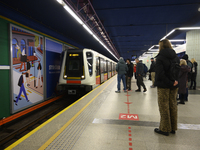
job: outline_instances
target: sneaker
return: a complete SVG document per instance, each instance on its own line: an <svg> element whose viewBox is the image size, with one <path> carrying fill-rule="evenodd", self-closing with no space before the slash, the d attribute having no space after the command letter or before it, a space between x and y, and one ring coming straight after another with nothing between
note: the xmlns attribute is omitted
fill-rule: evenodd
<svg viewBox="0 0 200 150"><path fill-rule="evenodd" d="M185 104L185 102L180 102L182 101L178 102L178 104Z"/></svg>
<svg viewBox="0 0 200 150"><path fill-rule="evenodd" d="M146 92L147 90L148 89L144 89L143 92Z"/></svg>
<svg viewBox="0 0 200 150"><path fill-rule="evenodd" d="M120 93L120 91L115 91L116 93Z"/></svg>
<svg viewBox="0 0 200 150"><path fill-rule="evenodd" d="M142 91L138 89L136 90L134 91L136 92L140 92Z"/></svg>
<svg viewBox="0 0 200 150"><path fill-rule="evenodd" d="M128 90L124 90L125 94Z"/></svg>
<svg viewBox="0 0 200 150"><path fill-rule="evenodd" d="M159 134L166 135L164 136L169 136L169 132L164 132L160 130L157 128L155 128L154 131L155 132Z"/></svg>

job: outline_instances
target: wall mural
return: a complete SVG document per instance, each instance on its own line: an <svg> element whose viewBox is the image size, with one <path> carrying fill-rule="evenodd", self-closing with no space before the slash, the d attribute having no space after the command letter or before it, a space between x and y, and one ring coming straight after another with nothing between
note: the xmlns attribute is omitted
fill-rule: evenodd
<svg viewBox="0 0 200 150"><path fill-rule="evenodd" d="M43 37L39 36L28 31L24 29L11 25L11 35L12 43L11 41L12 58L11 56L12 62L12 79L13 93L13 97L12 104L13 112L15 112L29 106L42 100L43 100L43 80L44 82L43 75Z"/></svg>

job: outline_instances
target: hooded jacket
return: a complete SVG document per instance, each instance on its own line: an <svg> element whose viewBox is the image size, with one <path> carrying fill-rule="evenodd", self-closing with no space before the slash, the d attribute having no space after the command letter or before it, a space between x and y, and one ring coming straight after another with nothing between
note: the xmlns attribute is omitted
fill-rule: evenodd
<svg viewBox="0 0 200 150"><path fill-rule="evenodd" d="M124 59L123 61L123 59L119 59L119 61L116 66L116 70L118 73L119 74L126 74L128 70L127 64L126 66Z"/></svg>
<svg viewBox="0 0 200 150"><path fill-rule="evenodd" d="M133 63L129 63L131 64L127 64L128 70L126 75L129 77L132 77L133 75Z"/></svg>
<svg viewBox="0 0 200 150"><path fill-rule="evenodd" d="M171 49L167 48L169 49L164 49L160 50L159 54L156 57L156 69L155 82L155 86L162 88L173 88L174 81L170 80L170 68L171 64L170 60L175 59L177 63L180 63L180 61L175 52L173 49Z"/></svg>

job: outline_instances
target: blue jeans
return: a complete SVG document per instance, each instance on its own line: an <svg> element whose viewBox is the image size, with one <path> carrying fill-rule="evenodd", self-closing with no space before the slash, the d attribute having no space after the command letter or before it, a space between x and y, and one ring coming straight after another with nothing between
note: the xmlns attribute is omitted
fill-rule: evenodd
<svg viewBox="0 0 200 150"><path fill-rule="evenodd" d="M23 92L26 99L28 102L28 99L24 86L23 82L20 88L20 91L17 98L16 103L17 103L20 97L22 92Z"/></svg>
<svg viewBox="0 0 200 150"><path fill-rule="evenodd" d="M120 88L121 78L123 83L124 89L122 90L126 90L126 84L125 75L123 74L118 74L117 77L118 84L117 85L118 91L120 91Z"/></svg>

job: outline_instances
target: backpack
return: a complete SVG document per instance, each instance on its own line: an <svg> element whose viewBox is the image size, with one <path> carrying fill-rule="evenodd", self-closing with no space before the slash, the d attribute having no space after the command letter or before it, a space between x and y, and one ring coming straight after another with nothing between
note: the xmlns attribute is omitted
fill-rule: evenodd
<svg viewBox="0 0 200 150"><path fill-rule="evenodd" d="M170 60L171 65L170 63L169 76L170 80L174 80L173 81L175 80L178 81L180 69L181 68L179 62L178 60L177 62L178 58L179 57L175 57L175 58Z"/></svg>
<svg viewBox="0 0 200 150"><path fill-rule="evenodd" d="M144 68L144 72L145 76L148 71L148 67L144 64L143 63Z"/></svg>

